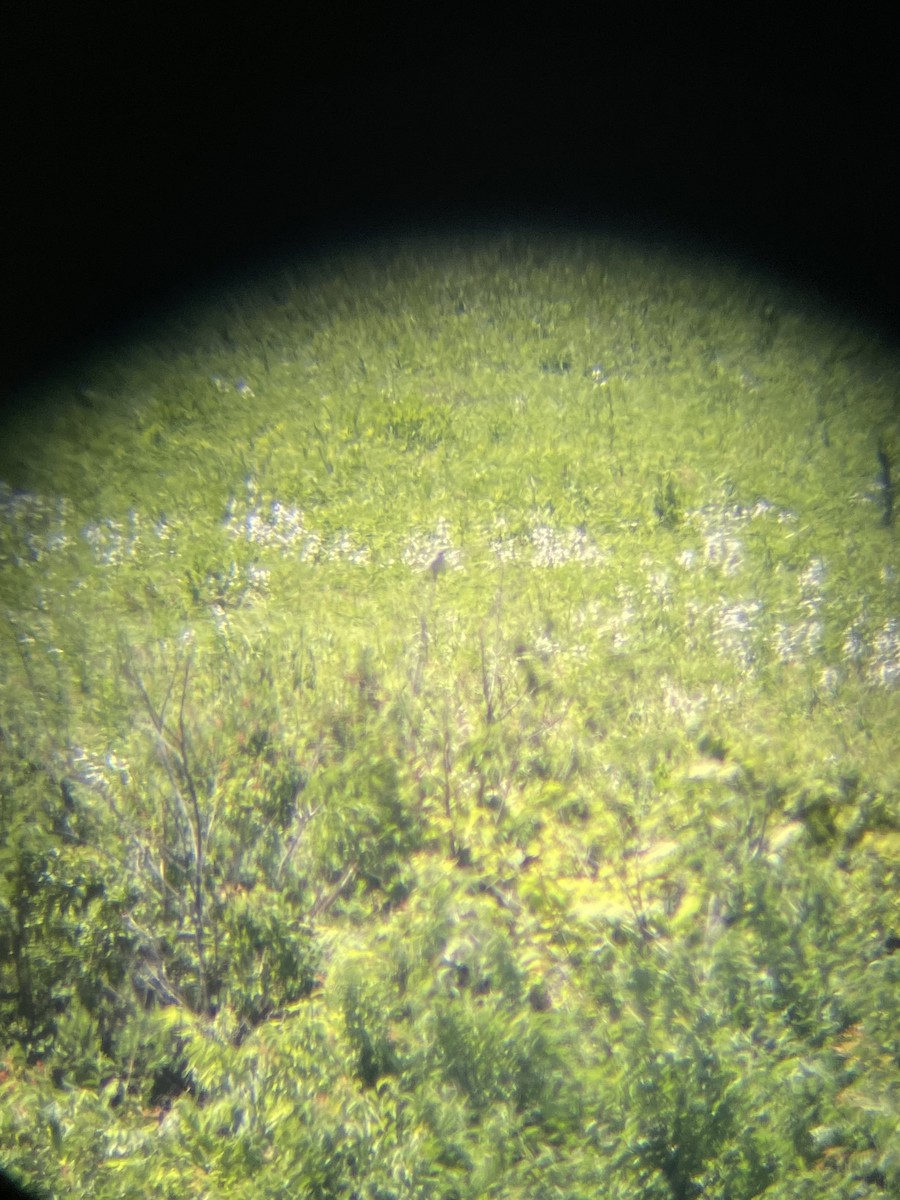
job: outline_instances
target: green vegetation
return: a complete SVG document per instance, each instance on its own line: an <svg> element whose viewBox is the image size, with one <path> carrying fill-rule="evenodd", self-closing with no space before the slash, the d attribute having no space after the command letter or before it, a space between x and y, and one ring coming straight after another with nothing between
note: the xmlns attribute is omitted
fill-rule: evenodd
<svg viewBox="0 0 900 1200"><path fill-rule="evenodd" d="M900 460L900 365L863 333L757 278L606 244L505 241L336 262L305 278L282 277L73 369L11 429L0 458L0 1138L4 1167L49 1197L444 1198L864 1200L900 1192L900 765L900 607L890 468Z"/></svg>

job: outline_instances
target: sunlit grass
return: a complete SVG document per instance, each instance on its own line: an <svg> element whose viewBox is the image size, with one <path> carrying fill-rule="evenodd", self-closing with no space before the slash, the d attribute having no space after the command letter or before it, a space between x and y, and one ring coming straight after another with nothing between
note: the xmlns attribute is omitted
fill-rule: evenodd
<svg viewBox="0 0 900 1200"><path fill-rule="evenodd" d="M300 267L195 310L73 366L8 442L0 463L0 595L3 618L0 730L16 770L38 760L77 791L121 877L154 894L148 843L174 836L150 705L183 689L184 752L204 761L210 905L266 889L288 906L271 922L309 920L325 948L324 1013L359 1055L339 1078L352 1103L368 1105L378 1056L407 1055L415 1087L436 1070L480 1113L518 1063L501 1004L564 1014L562 1041L583 1025L598 1079L649 1075L640 1022L662 1046L687 992L667 992L648 968L732 990L738 1040L756 1064L763 1036L805 1037L828 998L803 991L779 1008L789 968L765 961L764 917L780 923L786 955L815 868L860 922L891 910L877 883L895 875L900 582L876 448L897 459L900 364L846 320L814 311L766 278L618 244L499 239L455 248L386 248L304 274ZM463 970L509 988L497 1011L442 1008ZM467 1065L465 1045L497 1019L495 1056ZM195 1077L226 1069L196 1036ZM400 1004L393 975L418 981L420 1010ZM243 1005L263 1005L262 984L239 981ZM420 939L421 956L399 968L405 937ZM736 950L722 932L733 925L748 932ZM365 1005L382 1032L366 1041Z"/></svg>

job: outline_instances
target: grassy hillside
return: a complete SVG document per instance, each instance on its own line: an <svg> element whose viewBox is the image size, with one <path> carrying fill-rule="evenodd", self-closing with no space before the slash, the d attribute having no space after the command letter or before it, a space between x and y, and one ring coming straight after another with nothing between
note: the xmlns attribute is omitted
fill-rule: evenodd
<svg viewBox="0 0 900 1200"><path fill-rule="evenodd" d="M395 249L274 273L82 362L25 407L0 454L0 1150L5 1167L49 1196L475 1198L883 1197L900 1189L900 767L900 590L892 491L900 469L900 365L866 333L759 277L614 243L510 239Z"/></svg>

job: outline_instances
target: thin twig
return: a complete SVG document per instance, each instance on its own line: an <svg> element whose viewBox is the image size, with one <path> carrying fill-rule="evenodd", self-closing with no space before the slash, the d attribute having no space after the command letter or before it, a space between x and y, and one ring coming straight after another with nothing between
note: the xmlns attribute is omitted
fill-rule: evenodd
<svg viewBox="0 0 900 1200"><path fill-rule="evenodd" d="M310 911L310 918L315 918L323 915L333 906L347 885L355 876L358 869L358 862L354 862L349 866L333 889L324 895L320 895L314 903Z"/></svg>

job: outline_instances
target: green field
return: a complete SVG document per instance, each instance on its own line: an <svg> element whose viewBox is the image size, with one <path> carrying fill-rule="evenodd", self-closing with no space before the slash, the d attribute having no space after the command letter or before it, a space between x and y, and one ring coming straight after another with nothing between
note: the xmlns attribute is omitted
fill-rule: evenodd
<svg viewBox="0 0 900 1200"><path fill-rule="evenodd" d="M96 352L23 401L0 455L0 1163L49 1197L366 1198L849 1200L900 1195L900 579L892 494L900 469L900 362L869 332L769 279L734 266L625 244L535 236L382 246L279 269L201 300Z"/></svg>

